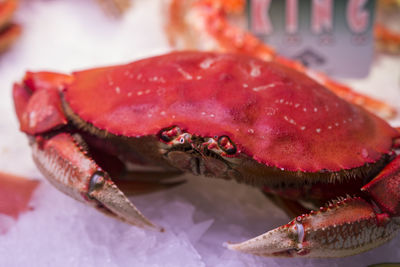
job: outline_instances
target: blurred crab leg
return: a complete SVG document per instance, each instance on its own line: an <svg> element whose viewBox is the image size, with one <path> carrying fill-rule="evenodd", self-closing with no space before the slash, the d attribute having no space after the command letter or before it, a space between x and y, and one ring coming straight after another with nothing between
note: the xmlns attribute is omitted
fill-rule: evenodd
<svg viewBox="0 0 400 267"><path fill-rule="evenodd" d="M226 6L230 3L226 1L215 1L220 4L212 4L212 1L202 0L194 1L191 6L186 1L178 0L173 0L170 5L169 16L170 20L168 26L171 43L175 43L176 36L180 36L175 32L182 30L180 37L184 38L188 33L191 37L200 39L201 47L195 47L197 48L219 50L224 52L245 53L262 59L268 61L274 61L304 73L319 82L342 98L352 103L363 106L373 112L385 118L391 118L396 114L396 110L392 107L383 102L355 92L349 87L334 81L324 74L309 70L304 66L301 63L278 56L274 50L265 44L251 33L231 24L227 17L229 10ZM240 10L237 5L234 10ZM189 10L184 10L184 7L189 7ZM241 4L238 0L236 5ZM178 28L174 31L170 29Z"/></svg>
<svg viewBox="0 0 400 267"><path fill-rule="evenodd" d="M227 20L225 11L232 11L227 8L227 4L223 5L224 1L199 1L191 2L183 0L171 0L169 6L167 29L171 45L175 45L179 38L183 39L184 46L191 48L202 48L215 50L215 49L226 52L236 52L249 54L263 59L269 61L273 59L275 51L261 42L258 38L238 27L231 25ZM201 41L194 45L193 39L199 38ZM242 9L236 7L236 13ZM192 35L188 38L186 37Z"/></svg>
<svg viewBox="0 0 400 267"><path fill-rule="evenodd" d="M3 0L5 1L0 1L0 28L7 25L7 24L11 19L13 15L16 10L18 5L18 1L14 0Z"/></svg>
<svg viewBox="0 0 400 267"><path fill-rule="evenodd" d="M272 61L276 55L276 53L274 49L266 45L260 40L248 31L244 31L242 28L232 25L227 18L227 13L228 9L222 4L219 9L218 6L212 5L206 1L197 1L193 6L193 15L197 20L203 22L196 25L191 25L191 28L196 27L198 31L202 31L214 40L219 47L218 49L227 52L243 53L255 56L267 61Z"/></svg>
<svg viewBox="0 0 400 267"><path fill-rule="evenodd" d="M4 1L0 1L0 52L5 51L20 35L23 29L18 25L10 23L10 21L17 7L17 2L19 1L13 0L8 0Z"/></svg>
<svg viewBox="0 0 400 267"><path fill-rule="evenodd" d="M22 31L22 29L19 25L13 24L12 24L0 32L0 52L2 52L9 48L9 47L20 35Z"/></svg>
<svg viewBox="0 0 400 267"><path fill-rule="evenodd" d="M154 225L140 213L140 212L126 197L111 180L108 174L101 169L92 159L87 156L87 153L74 137L66 133L61 133L45 140L41 137L36 137L32 144L33 152L33 158L40 170L52 184L60 190L78 200L83 201L88 201L99 210L108 215L116 217L133 225L150 228L162 229Z"/></svg>
<svg viewBox="0 0 400 267"><path fill-rule="evenodd" d="M397 218L382 220L380 216L375 211L373 206L361 198L355 197L348 197L340 201L330 204L326 207L322 207L319 211L299 216L287 224L270 231L264 234L239 244L229 244L226 246L230 249L262 256L291 257L342 257L357 254L380 245L394 237L396 233L400 228L400 223Z"/></svg>
<svg viewBox="0 0 400 267"><path fill-rule="evenodd" d="M376 24L374 28L375 38L376 38L378 42L378 46L385 50L393 53L397 53L400 52L400 33L395 32L390 30L383 25L381 24Z"/></svg>

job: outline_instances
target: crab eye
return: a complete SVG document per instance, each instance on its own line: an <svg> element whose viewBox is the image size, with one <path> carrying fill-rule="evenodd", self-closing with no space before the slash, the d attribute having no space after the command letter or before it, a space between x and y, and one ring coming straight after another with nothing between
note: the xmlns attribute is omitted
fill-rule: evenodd
<svg viewBox="0 0 400 267"><path fill-rule="evenodd" d="M177 126L173 126L168 128L167 128L161 131L159 135L160 139L166 142L169 142L177 138L182 133L180 128Z"/></svg>
<svg viewBox="0 0 400 267"><path fill-rule="evenodd" d="M236 147L234 143L228 138L230 137L224 136L220 136L218 140L218 145L226 154L231 155L235 154L236 152Z"/></svg>

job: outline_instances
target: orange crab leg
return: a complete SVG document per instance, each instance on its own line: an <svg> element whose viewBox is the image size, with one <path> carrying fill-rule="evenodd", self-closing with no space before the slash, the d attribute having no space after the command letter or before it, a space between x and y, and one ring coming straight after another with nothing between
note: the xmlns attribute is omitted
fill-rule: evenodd
<svg viewBox="0 0 400 267"><path fill-rule="evenodd" d="M3 25L4 27L10 20L18 6L18 1L16 0L7 0L0 2L0 27L1 29Z"/></svg>
<svg viewBox="0 0 400 267"><path fill-rule="evenodd" d="M21 26L15 24L11 24L6 28L1 31L0 32L0 52L2 52L8 49L22 33L22 29Z"/></svg>
<svg viewBox="0 0 400 267"><path fill-rule="evenodd" d="M203 3L208 5L212 5L214 8L218 9L222 9L227 13L229 13L240 14L244 12L244 9L246 1L244 0L203 0Z"/></svg>
<svg viewBox="0 0 400 267"><path fill-rule="evenodd" d="M376 24L374 28L375 38L377 39L379 46L383 47L386 50L394 53L398 53L400 50L400 34L390 30L381 24Z"/></svg>
<svg viewBox="0 0 400 267"><path fill-rule="evenodd" d="M216 49L225 52L244 53L269 61L275 61L286 66L293 68L311 77L344 99L352 103L363 106L373 112L378 114L383 117L390 118L396 114L396 110L392 107L383 102L355 92L349 87L334 81L324 74L309 70L300 63L292 60L281 57L270 47L265 44L251 33L231 24L227 17L229 9L229 1L215 1L220 4L213 4L213 1L202 0L194 1L191 6L186 1L178 0L172 0L169 12L170 19L168 27L171 40L175 41L177 35L177 31L181 30L180 37L185 38L185 35L189 35L194 36L193 31L199 31L201 45L208 49ZM240 4L244 5L244 1L237 1L234 10L240 10ZM193 41L189 40L185 45L192 46ZM184 10L187 5L189 10ZM172 31L175 35L170 35ZM171 30L175 28L175 32Z"/></svg>
<svg viewBox="0 0 400 267"><path fill-rule="evenodd" d="M9 48L9 47L20 35L23 29L19 25L10 23L10 21L17 7L18 1L14 0L8 0L0 2L0 52L2 52Z"/></svg>
<svg viewBox="0 0 400 267"><path fill-rule="evenodd" d="M206 1L197 1L192 7L199 13L199 17L203 19L204 29L217 43L219 49L225 52L245 53L265 60L270 62L277 55L274 49L266 45L252 34L249 32L245 31L239 27L230 24L227 18L227 8L217 8Z"/></svg>

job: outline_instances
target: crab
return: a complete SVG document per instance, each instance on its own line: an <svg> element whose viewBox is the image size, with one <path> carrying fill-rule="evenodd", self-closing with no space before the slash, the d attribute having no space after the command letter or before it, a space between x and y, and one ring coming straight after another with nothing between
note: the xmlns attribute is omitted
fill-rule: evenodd
<svg viewBox="0 0 400 267"><path fill-rule="evenodd" d="M0 52L3 52L9 48L21 34L22 30L21 26L17 24L11 22L11 19L16 9L18 4L18 0L4 0L0 2Z"/></svg>
<svg viewBox="0 0 400 267"><path fill-rule="evenodd" d="M285 210L298 216L287 224L244 242L226 244L229 249L265 256L296 257L338 257L356 254L380 245L394 237L400 227L400 156L395 154L399 145L400 131L358 105L348 103L302 73L276 63L267 62L247 55L184 51L144 59L125 65L98 68L66 74L46 72L27 72L22 82L13 84L13 97L20 128L29 138L34 160L38 168L55 187L76 199L90 204L102 212L136 226L163 230L150 221L132 204L119 187L120 176L126 176L122 181L134 188L137 184L135 177L127 177L123 170L136 164L152 168L162 168L168 173L182 171L204 176L233 180L258 187ZM307 206L321 207L310 211Z"/></svg>
<svg viewBox="0 0 400 267"><path fill-rule="evenodd" d="M381 101L370 97L355 91L347 85L334 80L323 73L309 69L299 62L279 55L274 49L259 39L252 33L246 30L243 24L243 18L245 14L245 10L246 0L167 0L166 33L170 43L174 48L185 49L198 49L208 51L214 51L246 54L257 57L266 61L272 61L297 70L312 78L342 98L354 104L361 105L373 112L386 119L393 118L396 114L396 109ZM380 39L392 47L398 46L398 42L393 35L388 33L387 29L380 27L375 29ZM259 1L260 5L267 5L268 1Z"/></svg>

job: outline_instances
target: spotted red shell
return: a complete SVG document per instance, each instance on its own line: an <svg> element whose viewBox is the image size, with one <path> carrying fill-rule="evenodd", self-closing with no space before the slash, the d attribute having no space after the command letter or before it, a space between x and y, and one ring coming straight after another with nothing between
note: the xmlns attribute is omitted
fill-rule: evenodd
<svg viewBox="0 0 400 267"><path fill-rule="evenodd" d="M163 128L176 125L190 133L202 136L213 136L228 135L237 145L240 151L265 164L289 170L314 171L324 170L337 171L361 166L367 162L374 162L391 149L393 138L398 134L387 123L359 107L349 104L306 76L291 69L243 55L205 53L201 52L179 52L142 60L124 65L94 69L74 73L74 80L65 91L65 97L73 111L83 119L97 127L118 135L133 136L155 135Z"/></svg>

